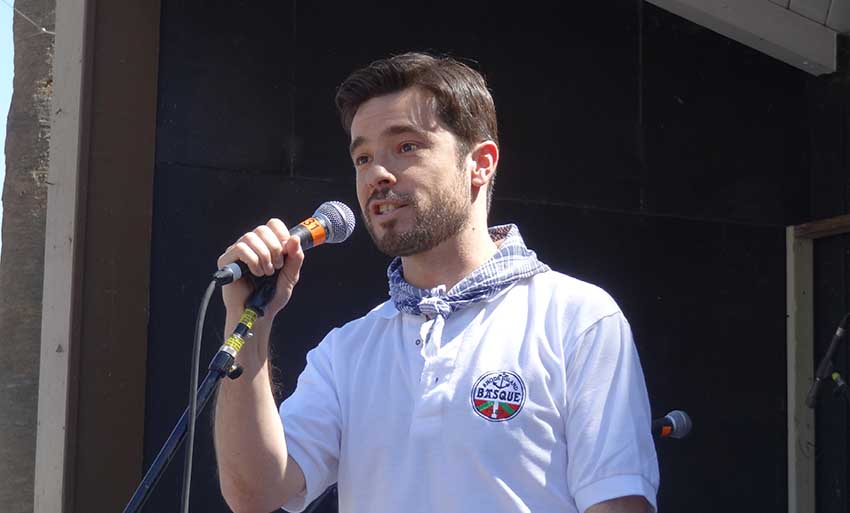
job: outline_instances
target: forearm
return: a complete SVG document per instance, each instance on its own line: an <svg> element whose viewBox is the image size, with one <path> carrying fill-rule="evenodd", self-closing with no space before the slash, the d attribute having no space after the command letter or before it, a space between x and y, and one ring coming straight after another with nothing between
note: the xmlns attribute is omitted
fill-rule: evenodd
<svg viewBox="0 0 850 513"><path fill-rule="evenodd" d="M652 513L652 508L643 496L626 496L602 502L594 505L586 509L585 513Z"/></svg>
<svg viewBox="0 0 850 513"><path fill-rule="evenodd" d="M258 511L264 513L277 508L289 497L300 492L303 487L303 477L297 467L288 456L283 428L271 390L267 352L270 325L259 323L254 328L254 336L237 356L237 360L244 370L242 375L236 380L224 379L221 383L216 404L215 419L215 443L222 493L232 509L238 512ZM226 336L231 332L239 319L228 317Z"/></svg>

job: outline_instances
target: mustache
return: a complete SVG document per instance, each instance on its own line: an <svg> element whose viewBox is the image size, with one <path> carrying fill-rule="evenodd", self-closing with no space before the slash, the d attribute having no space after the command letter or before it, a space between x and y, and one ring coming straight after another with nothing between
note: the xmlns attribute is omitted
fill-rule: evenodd
<svg viewBox="0 0 850 513"><path fill-rule="evenodd" d="M374 201L382 200L395 201L402 203L407 203L411 202L412 196L409 194L399 194L389 189L383 189L374 191L367 202L367 208Z"/></svg>

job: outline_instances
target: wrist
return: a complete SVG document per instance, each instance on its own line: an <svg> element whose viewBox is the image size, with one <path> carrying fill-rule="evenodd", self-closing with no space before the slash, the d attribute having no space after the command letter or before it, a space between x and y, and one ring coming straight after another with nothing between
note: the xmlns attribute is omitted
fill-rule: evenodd
<svg viewBox="0 0 850 513"><path fill-rule="evenodd" d="M250 331L244 337L244 344L241 350L237 353L236 360L243 368L245 372L252 373L267 365L269 357L269 342L271 327L271 320L264 317L256 319L253 323ZM230 337L241 319L242 312L228 311L226 319L224 338Z"/></svg>

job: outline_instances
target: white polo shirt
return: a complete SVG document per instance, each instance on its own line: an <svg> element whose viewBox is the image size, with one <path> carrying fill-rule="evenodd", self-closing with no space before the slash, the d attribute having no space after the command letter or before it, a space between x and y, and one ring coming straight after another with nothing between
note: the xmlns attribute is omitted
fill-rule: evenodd
<svg viewBox="0 0 850 513"><path fill-rule="evenodd" d="M338 481L339 511L360 513L581 512L597 502L628 495L642 495L655 507L659 476L645 382L629 326L614 300L603 289L550 270L516 283L488 302L478 303L450 315L443 330L442 343L424 343L431 322L423 316L400 313L389 300L364 316L330 332L309 354L295 391L280 407L289 453L298 463L306 477L306 493L282 506L289 511L301 511L328 487Z"/></svg>

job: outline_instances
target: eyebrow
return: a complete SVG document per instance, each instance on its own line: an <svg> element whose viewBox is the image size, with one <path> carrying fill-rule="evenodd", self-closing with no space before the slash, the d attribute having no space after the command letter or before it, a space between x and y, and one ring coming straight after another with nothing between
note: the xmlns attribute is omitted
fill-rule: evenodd
<svg viewBox="0 0 850 513"><path fill-rule="evenodd" d="M429 139L427 133L413 125L409 124L403 124L401 125L393 125L383 130L380 135L382 137L387 137L405 134L413 134L424 139ZM357 136L352 142L350 146L350 154L353 155L357 149L359 147L367 142L366 138L362 136Z"/></svg>

